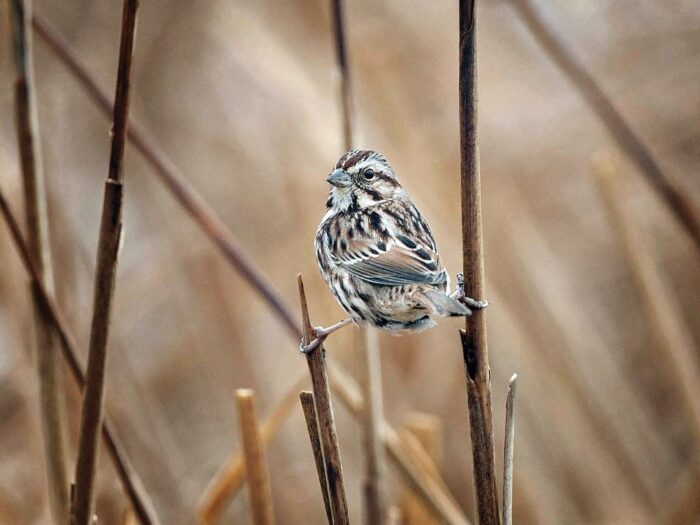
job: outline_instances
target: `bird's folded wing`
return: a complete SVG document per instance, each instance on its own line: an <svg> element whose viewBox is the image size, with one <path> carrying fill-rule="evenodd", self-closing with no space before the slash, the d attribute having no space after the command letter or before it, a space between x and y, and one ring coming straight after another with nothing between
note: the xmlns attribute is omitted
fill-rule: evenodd
<svg viewBox="0 0 700 525"><path fill-rule="evenodd" d="M335 258L338 264L357 277L373 284L387 286L396 286L410 284L428 284L437 285L446 282L447 275L440 262L438 253L407 238L405 243L398 239L391 239L385 243L367 239L352 239L344 252L337 254Z"/></svg>

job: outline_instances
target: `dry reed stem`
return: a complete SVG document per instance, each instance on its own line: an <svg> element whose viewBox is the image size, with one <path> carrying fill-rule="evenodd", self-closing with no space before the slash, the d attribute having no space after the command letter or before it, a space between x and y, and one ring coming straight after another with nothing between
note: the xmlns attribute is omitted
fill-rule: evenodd
<svg viewBox="0 0 700 525"><path fill-rule="evenodd" d="M272 505L272 497L264 451L264 445L261 440L254 403L254 394L252 390L246 389L238 389L236 395L239 418L240 430L248 481L250 508L254 524L259 525L274 525L274 517Z"/></svg>
<svg viewBox="0 0 700 525"><path fill-rule="evenodd" d="M363 439L363 447L365 454L364 502L366 523L370 525L383 525L385 518L387 505L386 484L386 455L379 434L383 413L381 365L378 332L369 327L360 331L356 345L364 360L363 365L364 379L363 384L365 397L368 401L368 408L362 421ZM331 0L332 25L335 47L336 63L339 75L341 111L344 150L348 152L355 144L355 119L347 41L345 28L343 0Z"/></svg>
<svg viewBox="0 0 700 525"><path fill-rule="evenodd" d="M619 147L639 169L694 241L697 248L700 248L700 219L697 208L684 191L678 187L676 183L668 178L653 155L594 79L578 61L551 27L547 25L542 16L532 4L531 0L511 0L524 21L529 30L559 68L571 81L590 107L606 127Z"/></svg>
<svg viewBox="0 0 700 525"><path fill-rule="evenodd" d="M54 294L54 281L49 238L48 209L37 110L30 22L32 6L30 0L11 0L10 5L16 74L15 87L15 118L24 193L24 206L30 254L50 293ZM39 383L40 414L50 507L54 523L64 523L69 515L69 494L68 469L66 456L65 401L61 378L61 371L58 351L51 321L44 316L38 298L33 297L37 367Z"/></svg>
<svg viewBox="0 0 700 525"><path fill-rule="evenodd" d="M411 446L387 423L383 422L380 434L389 458L394 464L413 490L417 493L440 519L451 525L469 525L470 523L459 506L449 492L441 479L436 479L427 473L423 465L430 462L424 451ZM330 365L329 370L332 389L350 412L357 419L361 418L365 408L365 402L359 389L350 376L336 365Z"/></svg>
<svg viewBox="0 0 700 525"><path fill-rule="evenodd" d="M514 417L515 399L517 388L517 374L513 374L509 382L506 399L504 451L503 499L503 525L512 525L513 495L513 466L514 454L515 432L515 421Z"/></svg>
<svg viewBox="0 0 700 525"><path fill-rule="evenodd" d="M621 245L636 286L643 301L643 309L647 322L654 332L657 339L665 351L659 353L674 377L686 410L695 443L700 443L700 390L696 380L700 375L696 361L697 353L695 344L689 331L683 320L684 314L677 300L671 293L671 288L657 267L652 255L639 227L640 223L625 204L625 197L619 182L619 173L611 159L600 159L594 169L595 177L606 209Z"/></svg>
<svg viewBox="0 0 700 525"><path fill-rule="evenodd" d="M462 229L464 292L466 296L479 300L485 299L485 283L483 265L483 244L481 220L481 192L479 168L477 96L476 39L476 0L460 0L459 77L459 92L462 212ZM485 309L477 309L466 320L466 330L460 332L465 366L472 448L475 499L478 522L482 525L500 525L496 484L490 380Z"/></svg>
<svg viewBox="0 0 700 525"><path fill-rule="evenodd" d="M333 525L347 525L349 521L346 497L344 486L342 467L328 378L324 345L320 344L317 348L306 353L307 362L310 374L320 432L325 468L333 521ZM297 277L302 313L303 339L304 345L308 345L316 337L310 321L302 277L299 273Z"/></svg>
<svg viewBox="0 0 700 525"><path fill-rule="evenodd" d="M332 24L336 55L336 64L338 69L340 89L341 114L343 129L343 144L346 151L350 150L353 146L354 142L354 119L349 62L347 50L347 40L345 34L345 29L343 9L343 4L342 0L331 0Z"/></svg>
<svg viewBox="0 0 700 525"><path fill-rule="evenodd" d="M362 420L363 434L363 446L366 458L366 464L364 486L365 517L367 525L383 525L386 517L387 500L386 487L386 454L380 435L383 419L383 411L381 365L377 330L370 326L363 330L364 336L362 352L364 359L364 388L365 408Z"/></svg>
<svg viewBox="0 0 700 525"><path fill-rule="evenodd" d="M439 479L440 475L439 465L442 461L443 428L440 420L437 416L421 413L412 413L408 417L399 434L405 441L409 442L409 437L413 439L430 460L430 464L423 466L427 473ZM412 489L407 488L401 498L401 506L403 518L405 525L438 525L440 522L438 518L425 504Z"/></svg>
<svg viewBox="0 0 700 525"><path fill-rule="evenodd" d="M247 475L243 456L241 451L236 451L212 480L202 496L198 514L199 522L204 525L213 525L219 518L229 500L242 488ZM295 383L261 426L260 431L261 442L265 447L275 435L296 405L298 390L309 381L304 377Z"/></svg>
<svg viewBox="0 0 700 525"><path fill-rule="evenodd" d="M167 188L191 216L202 230L215 244L229 263L241 273L243 277L264 299L294 339L298 340L302 335L301 329L291 314L291 310L271 284L254 263L233 234L208 204L186 181L178 171L173 162L159 149L145 132L132 122L127 136L134 146L144 157ZM65 41L45 20L35 14L33 18L33 22L36 32L47 44L51 50L77 79L90 97L105 114L109 114L112 106L91 75ZM210 506L211 513L205 515L206 507L199 516L203 523L212 523L204 520L217 516L225 500L240 488L233 483L226 483L221 485L231 489L230 493L220 492L219 504ZM350 384L355 385L348 375L338 364L329 369L331 379L346 386ZM410 464L402 466L402 473L409 476L415 473ZM417 492L429 500L432 496L428 491L421 489ZM424 488L420 478L413 478L410 482ZM360 405L364 403L363 395L356 389L356 393L359 397ZM394 429L384 420L382 424L385 428ZM455 505L455 515L461 513L459 507ZM430 504L439 508L439 504L430 500ZM469 523L464 519L455 523ZM451 511L445 511L445 515L449 516Z"/></svg>
<svg viewBox="0 0 700 525"><path fill-rule="evenodd" d="M309 435L313 455L324 503L324 507L329 525L333 525L332 514L325 470L324 461L315 409L315 405L313 393L308 391L302 391L299 395Z"/></svg>
<svg viewBox="0 0 700 525"><path fill-rule="evenodd" d="M108 178L106 179L98 245L94 291L93 314L90 337L86 378L82 407L78 456L75 473L75 490L71 511L71 525L88 525L93 517L94 489L99 449L99 431L102 425L104 397L104 382L111 309L122 229L121 221L123 198L122 174L127 124L131 65L132 61L138 0L124 0L115 100L113 116L112 139Z"/></svg>
<svg viewBox="0 0 700 525"><path fill-rule="evenodd" d="M5 198L0 189L0 213L8 226L13 241L25 269L31 280L34 294L41 300L41 307L54 326L60 343L62 354L75 381L82 391L85 386L85 373L77 355L81 355L77 348L76 339L70 331L64 317L49 294L41 277L31 258L28 246L21 233L20 227ZM125 491L141 523L145 525L156 525L160 523L153 509L153 505L144 489L140 478L134 470L114 429L109 420L105 418L103 422L102 431L106 446Z"/></svg>

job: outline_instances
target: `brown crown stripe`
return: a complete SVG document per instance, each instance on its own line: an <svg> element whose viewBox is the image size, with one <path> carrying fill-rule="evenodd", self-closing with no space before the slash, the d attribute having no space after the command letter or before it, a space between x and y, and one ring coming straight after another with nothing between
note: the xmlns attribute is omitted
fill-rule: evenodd
<svg viewBox="0 0 700 525"><path fill-rule="evenodd" d="M352 150L345 155L340 159L336 165L336 169L341 168L346 170L353 166L359 162L366 159L372 154L372 150Z"/></svg>

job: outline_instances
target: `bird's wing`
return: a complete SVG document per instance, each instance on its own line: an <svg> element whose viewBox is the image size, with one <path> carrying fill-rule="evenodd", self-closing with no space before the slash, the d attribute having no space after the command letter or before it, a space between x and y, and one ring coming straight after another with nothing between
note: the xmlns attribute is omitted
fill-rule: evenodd
<svg viewBox="0 0 700 525"><path fill-rule="evenodd" d="M377 238L369 235L346 240L347 248L338 252L334 256L336 263L357 277L373 284L387 286L396 286L410 284L425 284L438 285L447 282L447 275L436 251L425 243L416 238L412 238L405 234L395 234Z"/></svg>

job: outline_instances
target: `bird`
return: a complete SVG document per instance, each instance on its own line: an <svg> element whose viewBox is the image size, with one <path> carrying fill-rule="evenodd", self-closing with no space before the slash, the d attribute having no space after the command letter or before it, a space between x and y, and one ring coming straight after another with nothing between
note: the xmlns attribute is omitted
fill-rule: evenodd
<svg viewBox="0 0 700 525"><path fill-rule="evenodd" d="M417 332L436 326L434 316L448 317L470 315L471 311L466 304L478 308L484 307L486 302L465 298L461 286L454 294L450 294L450 279L441 259L430 227L400 182L385 156L373 150L353 149L341 157L326 180L331 186L326 205L327 210L319 225L315 238L315 255L321 274L341 307L350 317L334 327L352 323L361 326L372 326L396 335L408 332Z"/></svg>

